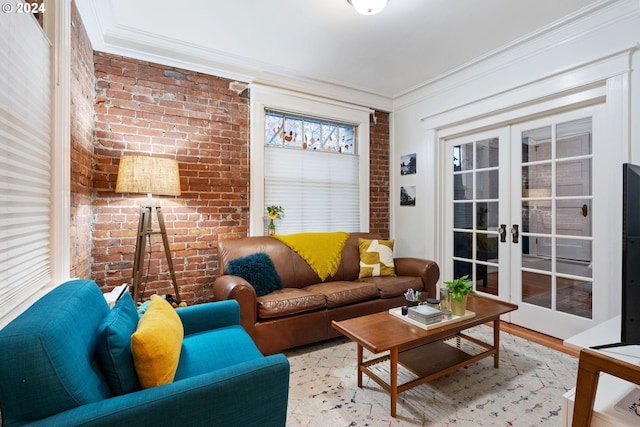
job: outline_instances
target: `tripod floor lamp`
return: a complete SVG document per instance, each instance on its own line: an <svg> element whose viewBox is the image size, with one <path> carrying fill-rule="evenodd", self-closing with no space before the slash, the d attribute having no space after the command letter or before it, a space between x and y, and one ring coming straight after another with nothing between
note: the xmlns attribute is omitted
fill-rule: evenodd
<svg viewBox="0 0 640 427"><path fill-rule="evenodd" d="M161 206L152 200L152 195L181 195L178 163L175 159L141 156L124 155L120 159L116 187L116 192L123 193L146 193L148 197L147 201L141 205L133 269L132 287L134 301L138 302L140 291L139 291L143 267L146 245L151 235L157 234L161 235L168 266L177 300L180 301L180 297L169 247ZM155 209L160 230L153 230L152 223L152 213Z"/></svg>

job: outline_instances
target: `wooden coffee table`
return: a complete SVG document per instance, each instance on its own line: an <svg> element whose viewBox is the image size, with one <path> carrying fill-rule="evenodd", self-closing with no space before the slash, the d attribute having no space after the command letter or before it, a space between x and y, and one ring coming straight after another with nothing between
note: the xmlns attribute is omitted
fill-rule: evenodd
<svg viewBox="0 0 640 427"><path fill-rule="evenodd" d="M337 322L332 320L332 327L357 343L358 387L362 388L362 376L363 372L391 394L391 416L396 417L397 394L429 381L433 380L486 357L494 356L494 368L499 368L499 346L500 316L517 309L517 305L474 294L468 296L467 309L476 313L474 317L428 330L421 328L394 316L387 311ZM464 330L488 322L493 322L493 344L488 344L460 332ZM390 363L390 382L386 381L376 373L374 366L387 361ZM398 364L414 374L416 378L402 384L398 384ZM363 361L363 347L376 355L385 352L389 353Z"/></svg>

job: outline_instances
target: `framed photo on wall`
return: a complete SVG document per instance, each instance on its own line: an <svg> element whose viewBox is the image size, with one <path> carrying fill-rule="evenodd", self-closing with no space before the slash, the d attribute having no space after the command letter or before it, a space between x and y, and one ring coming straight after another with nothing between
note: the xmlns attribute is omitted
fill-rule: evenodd
<svg viewBox="0 0 640 427"><path fill-rule="evenodd" d="M406 175L415 174L417 170L416 157L416 153L401 156L401 162L400 167L401 175Z"/></svg>
<svg viewBox="0 0 640 427"><path fill-rule="evenodd" d="M401 186L400 191L400 206L415 206L416 194L416 186Z"/></svg>

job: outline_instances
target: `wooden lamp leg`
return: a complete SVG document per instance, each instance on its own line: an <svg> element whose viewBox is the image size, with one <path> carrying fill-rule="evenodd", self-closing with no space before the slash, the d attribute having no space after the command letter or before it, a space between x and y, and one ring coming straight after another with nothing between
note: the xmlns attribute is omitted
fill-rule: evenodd
<svg viewBox="0 0 640 427"><path fill-rule="evenodd" d="M176 300L181 301L179 294L179 290L176 279L171 255L168 240L163 216L162 211L160 206L156 206L156 211L160 228L160 233L162 237L165 253L174 290L176 296Z"/></svg>
<svg viewBox="0 0 640 427"><path fill-rule="evenodd" d="M137 303L140 297L139 291L146 247L146 242L151 230L151 206L142 206L140 212L137 236L135 256L134 255L133 276L133 281L132 285L133 289L133 300Z"/></svg>
<svg viewBox="0 0 640 427"><path fill-rule="evenodd" d="M133 298L135 302L139 302L140 294L139 290L144 264L146 245L148 237L153 234L160 234L162 238L164 249L175 294L178 301L180 301L179 290L177 283L169 246L163 214L160 206L154 205L143 205L141 208L138 229L136 247L133 270ZM152 208L156 209L160 230L155 232L152 228Z"/></svg>

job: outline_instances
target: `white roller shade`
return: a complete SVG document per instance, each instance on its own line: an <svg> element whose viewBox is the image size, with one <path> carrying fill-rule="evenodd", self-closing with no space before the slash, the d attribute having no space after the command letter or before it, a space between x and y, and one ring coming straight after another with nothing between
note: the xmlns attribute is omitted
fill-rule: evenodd
<svg viewBox="0 0 640 427"><path fill-rule="evenodd" d="M51 279L50 223L51 139L50 45L41 28L31 15L2 13L0 17L0 292L0 317L50 283Z"/></svg>
<svg viewBox="0 0 640 427"><path fill-rule="evenodd" d="M314 231L318 232L339 231L356 232L360 230L358 156L324 152L309 151L276 147L265 147L265 205L279 205L285 207L285 217L281 220L276 220L277 234L285 234Z"/></svg>

